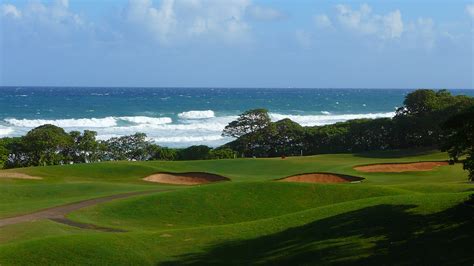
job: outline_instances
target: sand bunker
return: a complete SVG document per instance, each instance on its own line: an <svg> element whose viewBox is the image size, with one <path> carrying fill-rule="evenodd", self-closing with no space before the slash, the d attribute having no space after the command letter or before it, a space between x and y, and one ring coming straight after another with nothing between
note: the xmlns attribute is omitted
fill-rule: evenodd
<svg viewBox="0 0 474 266"><path fill-rule="evenodd" d="M352 176L338 174L326 173L310 173L306 174L302 174L291 176L281 179L277 180L283 182L294 182L315 183L330 183L357 182L363 180L364 178Z"/></svg>
<svg viewBox="0 0 474 266"><path fill-rule="evenodd" d="M396 173L400 172L419 171L430 171L437 167L446 165L450 164L447 162L418 162L414 163L396 163L378 164L358 166L354 167L355 170L363 172L387 172Z"/></svg>
<svg viewBox="0 0 474 266"><path fill-rule="evenodd" d="M9 172L0 172L0 179L3 178L21 179L33 179L38 180L43 178L40 177L32 176L25 174L21 173Z"/></svg>
<svg viewBox="0 0 474 266"><path fill-rule="evenodd" d="M219 175L207 173L197 172L191 172L187 173L159 173L151 175L147 177L143 178L143 180L153 182L164 183L168 184L191 185L205 184L214 182L225 181L230 181L230 179Z"/></svg>

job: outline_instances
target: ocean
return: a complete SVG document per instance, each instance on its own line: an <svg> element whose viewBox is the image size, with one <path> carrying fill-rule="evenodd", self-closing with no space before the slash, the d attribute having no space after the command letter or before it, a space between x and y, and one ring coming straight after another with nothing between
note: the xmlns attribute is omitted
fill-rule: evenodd
<svg viewBox="0 0 474 266"><path fill-rule="evenodd" d="M403 89L344 89L252 88L129 88L17 87L0 87L0 137L23 135L31 129L44 124L52 124L62 127L67 131L87 129L97 131L99 140L141 132L146 133L151 140L162 146L175 147L184 147L201 144L215 147L232 140L221 136L221 130L241 112L254 108L265 108L269 110L272 120L276 121L287 117L304 126L324 125L359 118L393 117L397 107L402 106L405 95L413 90ZM474 90L452 90L452 94L463 94L474 96Z"/></svg>

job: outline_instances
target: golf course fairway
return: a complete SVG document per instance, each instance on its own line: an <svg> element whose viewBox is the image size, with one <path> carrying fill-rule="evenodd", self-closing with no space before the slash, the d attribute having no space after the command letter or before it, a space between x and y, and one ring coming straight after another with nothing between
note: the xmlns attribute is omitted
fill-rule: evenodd
<svg viewBox="0 0 474 266"><path fill-rule="evenodd" d="M332 154L303 157L190 161L106 162L102 163L39 167L5 170L0 170L0 265L240 265L263 264L296 265L396 265L400 264L423 265L471 265L474 261L474 206L468 199L474 194L474 184L467 181L467 173L460 164L448 165L446 153L419 151L394 151L360 154ZM167 184L160 182L147 182L144 178L165 173L167 182L180 173L199 173L200 179L205 175L225 178L224 182L196 182L183 179L181 183ZM399 171L395 163L439 162L431 169ZM312 173L324 173L323 179L292 179L287 182L278 182L283 178L301 175L320 176ZM340 182L330 176L357 177L357 182ZM383 172L378 164L388 164L397 171ZM369 171L357 171L362 166L378 165Z"/></svg>

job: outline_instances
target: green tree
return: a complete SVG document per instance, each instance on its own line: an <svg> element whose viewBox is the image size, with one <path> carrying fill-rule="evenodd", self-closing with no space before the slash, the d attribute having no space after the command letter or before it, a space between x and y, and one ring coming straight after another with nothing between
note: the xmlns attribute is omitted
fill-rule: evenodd
<svg viewBox="0 0 474 266"><path fill-rule="evenodd" d="M9 156L10 152L7 147L7 142L6 138L1 138L0 141L0 168L3 168L8 159L8 154Z"/></svg>
<svg viewBox="0 0 474 266"><path fill-rule="evenodd" d="M272 122L268 114L268 110L264 109L253 109L240 114L237 120L230 122L224 129L222 133L223 136L228 136L236 138L255 132L264 128L268 126Z"/></svg>
<svg viewBox="0 0 474 266"><path fill-rule="evenodd" d="M30 162L28 153L27 153L25 148L21 137L9 137L0 139L0 144L3 148L3 154L2 158L6 160L3 161L3 168L9 168L20 167L31 166Z"/></svg>
<svg viewBox="0 0 474 266"><path fill-rule="evenodd" d="M151 155L150 160L157 160L172 161L177 159L178 157L178 151L175 149L165 147L161 147L158 145L154 144L150 144L149 149L149 154Z"/></svg>
<svg viewBox="0 0 474 266"><path fill-rule="evenodd" d="M443 131L441 125L452 115L460 112L474 103L474 98L462 95L456 96L452 95L449 91L445 90L436 91L423 89L412 92L407 95L404 102L404 106L398 109L394 121L398 140L401 148L424 147L437 147L444 137Z"/></svg>
<svg viewBox="0 0 474 266"><path fill-rule="evenodd" d="M46 124L33 129L24 136L22 140L25 149L29 156L29 165L53 165L63 163L66 158L64 155L64 151L68 149L72 144L72 139L70 135L65 132L62 128L52 125Z"/></svg>
<svg viewBox="0 0 474 266"><path fill-rule="evenodd" d="M474 182L474 106L466 110L453 116L442 125L446 131L448 131L444 145L443 150L447 151L451 158L455 161L457 161L459 157L466 154L467 156L466 160L462 163L465 170L469 171L469 179Z"/></svg>
<svg viewBox="0 0 474 266"><path fill-rule="evenodd" d="M201 160L208 159L210 150L212 149L207 146L203 145L194 145L196 146L191 146L187 148L179 150L178 153L178 158L181 160Z"/></svg>
<svg viewBox="0 0 474 266"><path fill-rule="evenodd" d="M218 149L213 149L209 151L208 159L232 159L235 157L235 153L232 149L228 148L216 148Z"/></svg>
<svg viewBox="0 0 474 266"><path fill-rule="evenodd" d="M289 119L284 119L273 123L273 129L270 130L273 134L269 139L271 149L270 156L283 156L300 155L303 148L304 144L305 131L303 127L297 123Z"/></svg>
<svg viewBox="0 0 474 266"><path fill-rule="evenodd" d="M271 120L268 113L268 110L264 109L255 109L244 112L237 119L229 123L224 129L221 136L226 136L236 138L240 138L240 143L243 148L243 153L248 152L254 154L255 150L260 147L258 143L265 134L265 129L268 129L271 124Z"/></svg>
<svg viewBox="0 0 474 266"><path fill-rule="evenodd" d="M78 131L72 131L68 134L71 136L73 144L69 149L67 154L71 161L77 163L81 163L96 162L100 160L99 145L96 139L97 132L88 130L85 130L82 134Z"/></svg>
<svg viewBox="0 0 474 266"><path fill-rule="evenodd" d="M110 139L105 142L106 148L106 153L105 158L112 160L129 160L138 161L147 160L152 157L149 153L149 148L147 147L151 144L146 140L146 134L142 133L134 133L136 134L125 136L119 137L115 137Z"/></svg>

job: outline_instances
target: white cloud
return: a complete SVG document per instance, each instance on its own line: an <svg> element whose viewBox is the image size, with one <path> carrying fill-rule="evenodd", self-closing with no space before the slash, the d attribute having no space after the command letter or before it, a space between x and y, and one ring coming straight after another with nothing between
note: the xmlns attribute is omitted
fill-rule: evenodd
<svg viewBox="0 0 474 266"><path fill-rule="evenodd" d="M474 19L474 4L471 4L467 5L465 9L466 9L467 14L472 18Z"/></svg>
<svg viewBox="0 0 474 266"><path fill-rule="evenodd" d="M26 8L24 12L26 17L33 20L36 20L40 23L49 24L49 26L55 27L59 25L69 25L80 26L84 25L84 19L79 15L70 11L69 9L69 5L67 0L57 0L51 5L44 5L38 2L33 2L29 4Z"/></svg>
<svg viewBox="0 0 474 266"><path fill-rule="evenodd" d="M396 9L396 11L390 13L382 17L384 28L384 36L388 38L400 38L404 30L404 27L400 11Z"/></svg>
<svg viewBox="0 0 474 266"><path fill-rule="evenodd" d="M327 28L332 27L332 23L330 19L327 15L323 14L320 14L313 17L314 22L318 28Z"/></svg>
<svg viewBox="0 0 474 266"><path fill-rule="evenodd" d="M178 40L181 40L203 36L210 36L235 41L245 36L250 28L244 18L246 10L250 5L250 0L230 0L226 1L212 0L183 0L179 1L167 0L162 0L160 7L155 7L153 3L159 1L145 0L130 0L129 4L125 11L127 21L133 25L136 30L144 30L152 34L157 41L167 43Z"/></svg>
<svg viewBox="0 0 474 266"><path fill-rule="evenodd" d="M435 45L436 38L436 34L434 21L430 18L419 18L416 23L416 33L423 41L425 48L429 49L433 49Z"/></svg>
<svg viewBox="0 0 474 266"><path fill-rule="evenodd" d="M248 8L248 12L251 17L258 20L266 20L268 21L281 19L285 18L285 15L281 12L280 11L273 8L255 5L253 5Z"/></svg>
<svg viewBox="0 0 474 266"><path fill-rule="evenodd" d="M174 0L163 0L159 8L154 8L151 0L130 0L128 8L126 10L126 17L129 22L150 32L151 32L154 37L161 41L167 41L169 35L173 30L177 22L174 11Z"/></svg>
<svg viewBox="0 0 474 266"><path fill-rule="evenodd" d="M69 7L69 0L56 0L55 3L56 1L56 5L61 6L67 8Z"/></svg>
<svg viewBox="0 0 474 266"><path fill-rule="evenodd" d="M43 4L40 2L29 2L22 9L10 4L5 4L0 6L0 17L7 19L12 18L10 26L12 27L16 27L14 31L21 31L14 36L24 35L29 33L35 36L47 35L51 36L70 35L84 30L89 26L81 16L69 10L69 4L67 0L57 0L48 5Z"/></svg>
<svg viewBox="0 0 474 266"><path fill-rule="evenodd" d="M14 5L8 4L4 4L0 6L1 17L2 16L15 18L16 19L21 18L22 14L20 10L17 9Z"/></svg>
<svg viewBox="0 0 474 266"><path fill-rule="evenodd" d="M361 5L360 10L352 10L351 7L344 5L337 5L336 9L338 13L337 17L340 23L347 28L366 34L371 34L376 33L376 25L372 22L370 17L371 9L367 4L363 4L365 5Z"/></svg>
<svg viewBox="0 0 474 266"><path fill-rule="evenodd" d="M232 41L236 41L246 36L250 28L249 24L245 20L245 13L247 9L251 4L249 0L231 0L227 1L211 0L204 0L200 1L194 0L193 7L188 9L188 13L182 15L182 27L184 27L186 31L195 36L210 35Z"/></svg>
<svg viewBox="0 0 474 266"><path fill-rule="evenodd" d="M385 15L373 14L370 5L364 4L360 6L359 10L352 10L352 8L346 5L336 5L337 14L337 18L341 25L348 29L364 35L375 35L383 39L393 39L400 38L404 31L404 26L400 10L396 10Z"/></svg>

